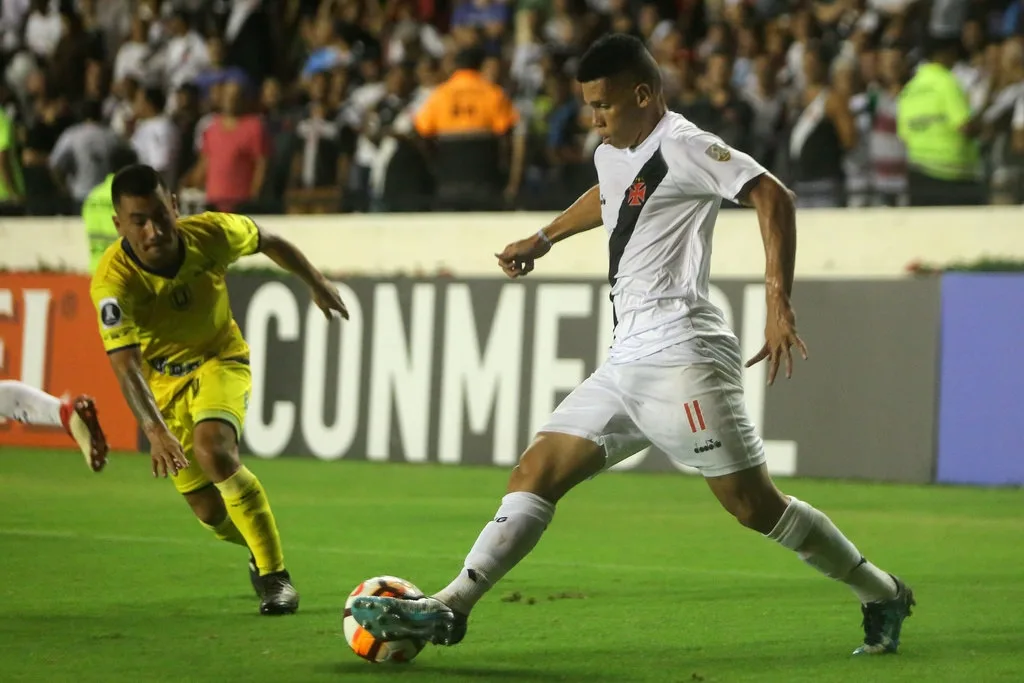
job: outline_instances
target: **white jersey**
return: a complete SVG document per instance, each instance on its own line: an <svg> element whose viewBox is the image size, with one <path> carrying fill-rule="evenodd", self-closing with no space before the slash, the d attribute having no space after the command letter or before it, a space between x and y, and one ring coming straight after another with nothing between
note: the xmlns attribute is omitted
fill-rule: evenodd
<svg viewBox="0 0 1024 683"><path fill-rule="evenodd" d="M720 310L709 302L709 281L713 231L723 197L734 200L748 182L767 171L750 156L727 146L721 139L700 129L679 114L670 112L665 115L650 136L634 149L619 149L603 143L595 152L602 207L602 218L609 235L609 273L615 317L614 340L608 357L611 363L628 363L657 354L657 362L682 365L715 359L702 339L728 337L735 339Z"/></svg>

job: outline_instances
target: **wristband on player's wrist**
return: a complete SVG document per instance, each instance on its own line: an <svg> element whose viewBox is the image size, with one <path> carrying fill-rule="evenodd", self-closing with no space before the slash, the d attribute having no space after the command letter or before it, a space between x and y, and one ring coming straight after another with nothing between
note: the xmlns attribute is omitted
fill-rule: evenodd
<svg viewBox="0 0 1024 683"><path fill-rule="evenodd" d="M544 229L542 229L537 232L537 236L548 246L553 246L552 240L545 234Z"/></svg>

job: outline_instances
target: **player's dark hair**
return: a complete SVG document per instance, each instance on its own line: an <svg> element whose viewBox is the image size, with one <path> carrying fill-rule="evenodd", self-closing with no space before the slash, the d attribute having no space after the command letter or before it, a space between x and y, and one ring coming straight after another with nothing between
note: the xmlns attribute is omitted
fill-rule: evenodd
<svg viewBox="0 0 1024 683"><path fill-rule="evenodd" d="M166 191L167 187L161 175L150 166L142 164L133 164L119 170L112 181L111 190L112 199L115 206L119 204L121 198L125 196L142 197L149 196L162 188Z"/></svg>
<svg viewBox="0 0 1024 683"><path fill-rule="evenodd" d="M600 38L591 45L581 58L577 67L576 80L582 83L628 74L639 84L646 84L658 93L661 88L661 74L656 62L641 40L631 35L619 33L610 33Z"/></svg>

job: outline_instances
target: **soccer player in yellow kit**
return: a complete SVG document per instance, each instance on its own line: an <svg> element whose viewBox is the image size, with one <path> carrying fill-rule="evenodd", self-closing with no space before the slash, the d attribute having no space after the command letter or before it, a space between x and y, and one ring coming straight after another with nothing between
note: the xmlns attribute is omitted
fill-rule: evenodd
<svg viewBox="0 0 1024 683"><path fill-rule="evenodd" d="M296 612L300 600L285 566L279 535L266 493L257 477L239 461L238 445L251 387L249 348L233 318L225 282L226 268L240 257L261 252L310 286L314 301L330 319L335 311L349 317L336 289L292 244L259 228L248 216L211 212L179 219L176 203L157 172L147 165L132 165L116 173L111 188L120 238L103 254L92 281L91 294L98 313L101 336L126 399L150 443L153 476L171 476L202 525L220 539L246 547L250 552L250 574L260 599L260 614L284 614Z"/></svg>

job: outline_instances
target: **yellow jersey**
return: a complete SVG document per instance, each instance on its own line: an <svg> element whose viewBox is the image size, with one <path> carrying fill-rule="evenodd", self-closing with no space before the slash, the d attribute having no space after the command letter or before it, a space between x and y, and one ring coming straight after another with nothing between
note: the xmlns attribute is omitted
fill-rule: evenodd
<svg viewBox="0 0 1024 683"><path fill-rule="evenodd" d="M225 278L228 267L241 257L255 253L259 248L259 230L251 218L233 214L209 212L180 219L177 223L180 245L179 266L159 273L143 265L123 237L111 245L100 259L91 283L91 297L98 314L101 337L108 353L132 347L139 347L144 363L144 372L159 405L169 401L187 378L211 358L248 360L249 349L231 312Z"/></svg>

